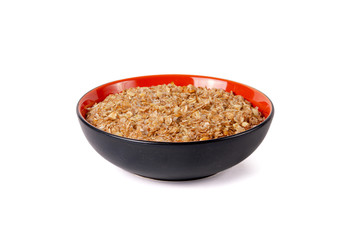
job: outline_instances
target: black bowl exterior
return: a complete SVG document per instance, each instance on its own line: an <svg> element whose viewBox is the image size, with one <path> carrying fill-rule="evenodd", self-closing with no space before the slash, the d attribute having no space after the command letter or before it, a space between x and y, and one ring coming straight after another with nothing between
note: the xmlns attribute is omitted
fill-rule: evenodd
<svg viewBox="0 0 360 240"><path fill-rule="evenodd" d="M188 180L206 177L212 175L229 168L239 163L253 153L263 140L270 126L274 113L274 107L272 112L264 122L257 126L249 130L239 134L222 138L198 142L170 143L142 141L119 137L105 132L95 128L78 115L82 129L88 141L97 152L106 159L117 166L135 174L154 179L169 180Z"/></svg>

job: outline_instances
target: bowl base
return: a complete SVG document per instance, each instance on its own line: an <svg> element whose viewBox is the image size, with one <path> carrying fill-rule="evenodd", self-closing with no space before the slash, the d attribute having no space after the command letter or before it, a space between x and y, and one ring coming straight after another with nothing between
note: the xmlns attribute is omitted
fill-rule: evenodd
<svg viewBox="0 0 360 240"><path fill-rule="evenodd" d="M169 178L155 178L141 175L137 174L135 174L135 175L145 178L161 181L172 181L176 182L185 181L189 181L198 180L210 177L216 174L217 173L205 176L190 178L181 179L173 178L175 179Z"/></svg>

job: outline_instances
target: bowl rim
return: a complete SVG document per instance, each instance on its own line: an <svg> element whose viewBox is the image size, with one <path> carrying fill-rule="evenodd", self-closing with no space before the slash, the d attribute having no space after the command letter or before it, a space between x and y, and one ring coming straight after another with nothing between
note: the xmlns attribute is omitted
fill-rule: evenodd
<svg viewBox="0 0 360 240"><path fill-rule="evenodd" d="M79 119L88 127L98 132L117 139L134 143L150 144L155 145L179 145L198 144L202 144L223 141L242 136L250 133L260 128L268 122L272 120L275 111L274 106L270 98L265 94L257 89L245 84L225 79L207 76L200 75L184 74L158 74L154 75L148 75L133 77L112 81L98 86L88 91L81 97L77 103L76 108L76 112ZM264 95L269 101L271 105L271 111L265 120L259 124L254 127L243 132L223 137L207 140L200 141L180 142L165 142L155 141L141 140L124 137L109 133L105 131L99 129L89 123L81 114L79 110L80 102L88 93L106 85L111 85L120 82L124 81L133 80L137 78L150 77L155 77L157 76L182 76L191 77L208 78L212 79L225 81L243 85L260 93Z"/></svg>

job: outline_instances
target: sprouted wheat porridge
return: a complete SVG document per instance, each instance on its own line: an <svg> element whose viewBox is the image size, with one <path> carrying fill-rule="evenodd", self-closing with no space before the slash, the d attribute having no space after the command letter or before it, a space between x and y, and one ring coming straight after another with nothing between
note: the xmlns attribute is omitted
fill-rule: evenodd
<svg viewBox="0 0 360 240"><path fill-rule="evenodd" d="M98 128L109 133L124 137L141 140L167 142L184 142L208 140L233 135L249 129L261 123L265 119L257 107L253 107L249 101L245 100L242 96L234 94L221 89L212 89L200 87L196 87L192 85L184 86L177 86L173 83L166 85L161 85L150 87L139 87L127 89L120 93L107 96L102 102L97 103L90 108L87 114L86 118L89 123Z"/></svg>

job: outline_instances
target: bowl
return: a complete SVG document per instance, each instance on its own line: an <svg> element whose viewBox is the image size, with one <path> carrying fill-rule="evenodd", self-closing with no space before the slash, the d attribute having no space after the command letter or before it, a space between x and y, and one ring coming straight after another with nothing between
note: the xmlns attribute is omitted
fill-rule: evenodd
<svg viewBox="0 0 360 240"><path fill-rule="evenodd" d="M149 178L163 180L192 180L210 176L232 167L245 159L254 152L256 148L260 145L267 133L274 115L274 107L270 99L263 93L249 86L236 82L218 78L193 75L156 75L136 77L110 82L95 88L86 93L78 102L76 111L83 133L93 148L103 157L117 166L132 173ZM259 109L266 118L262 123L246 131L230 136L210 140L190 142L159 142L138 140L122 137L105 132L93 126L85 119L88 108L94 104L103 100L110 94L118 93L126 89L136 87L146 87L172 83L181 86L192 84L197 87L218 88L233 92L241 95Z"/></svg>

